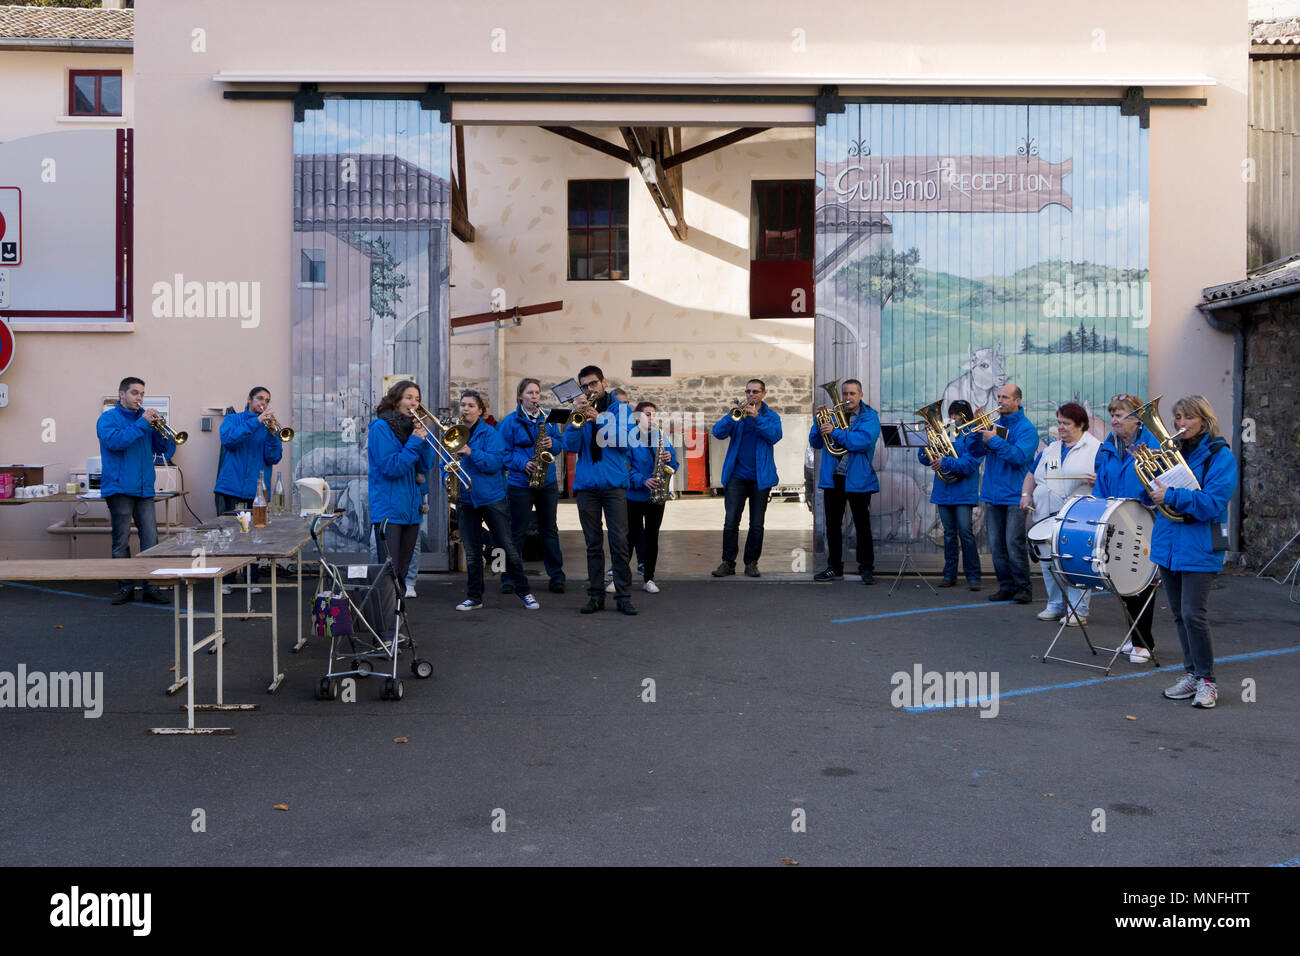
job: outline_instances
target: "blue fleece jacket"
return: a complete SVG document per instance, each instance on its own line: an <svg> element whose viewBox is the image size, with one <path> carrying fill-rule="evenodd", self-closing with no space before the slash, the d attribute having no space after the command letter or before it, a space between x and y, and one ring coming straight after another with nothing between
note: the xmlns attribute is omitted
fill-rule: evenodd
<svg viewBox="0 0 1300 956"><path fill-rule="evenodd" d="M386 519L396 524L419 524L423 522L420 506L426 486L416 481L416 473L427 474L434 468L434 453L429 444L412 434L404 444L400 443L387 422L377 417L369 426L368 445L369 471L368 482L370 521L378 524Z"/></svg>
<svg viewBox="0 0 1300 956"><path fill-rule="evenodd" d="M830 436L833 442L847 450L848 466L845 481L845 492L875 492L879 490L879 482L872 465L875 446L881 431L878 412L862 403L857 414L852 418L849 430L833 429ZM818 487L824 489L834 488L834 475L839 458L823 451L819 474ZM825 441L815 420L809 434L809 443L814 448L825 449Z"/></svg>
<svg viewBox="0 0 1300 956"><path fill-rule="evenodd" d="M935 475L930 499L932 503L948 506L957 505L975 505L979 502L980 479L980 463L987 453L983 440L977 435L966 435L953 443L957 457L946 456L940 460L945 473L959 477L959 481L945 482ZM925 451L921 449L917 459L928 467Z"/></svg>
<svg viewBox="0 0 1300 956"><path fill-rule="evenodd" d="M214 488L215 492L251 502L255 496L258 476L264 467L281 462L283 454L283 443L261 423L255 413L247 408L242 412L224 417L220 429L220 439L224 451Z"/></svg>
<svg viewBox="0 0 1300 956"><path fill-rule="evenodd" d="M474 507L483 507L502 500L506 497L506 484L505 471L507 456L506 445L497 429L481 418L475 427L468 443L471 453L466 456L457 456L471 482L471 487L468 491L462 487L459 493L460 500Z"/></svg>
<svg viewBox="0 0 1300 956"><path fill-rule="evenodd" d="M1015 506L1019 504L1025 476L1029 469L1039 442L1037 431L1024 414L1022 409L1010 415L1000 417L997 423L1007 429L1009 435L1005 438L996 436L985 443L986 449L984 478L980 493L980 500L994 505Z"/></svg>
<svg viewBox="0 0 1300 956"><path fill-rule="evenodd" d="M1204 438L1193 445L1185 442L1182 453L1190 469L1202 486L1200 491L1172 487L1166 491L1164 505L1187 516L1187 520L1174 523L1157 510L1150 555L1153 562L1162 568L1174 571L1217 572L1222 571L1223 553L1213 551L1211 523L1227 521L1227 506L1237 487L1238 469L1234 455L1225 440ZM1144 495L1144 503L1151 504L1150 498Z"/></svg>
<svg viewBox="0 0 1300 956"><path fill-rule="evenodd" d="M1133 466L1134 459L1129 445L1121 452L1113 432L1101 445L1095 459L1094 470L1097 477L1092 494L1102 498L1130 498L1143 499L1144 488ZM1132 444L1138 444L1153 448L1159 448L1159 442L1143 425L1139 427ZM1146 498L1145 503L1151 503Z"/></svg>
<svg viewBox="0 0 1300 956"><path fill-rule="evenodd" d="M630 457L630 486L626 496L628 501L649 502L650 490L645 487L645 482L652 477L658 450L659 430L652 430L648 436L643 436L638 428L634 436ZM664 450L670 453L670 465L676 473L680 468L675 449L666 435L664 441Z"/></svg>
<svg viewBox="0 0 1300 956"><path fill-rule="evenodd" d="M631 407L611 397L611 402L606 411L599 413L595 422L589 422L579 428L569 427L564 430L563 449L577 454L573 485L574 491L626 488L630 485L629 453L634 443L632 436L637 429ZM598 462L592 457L591 438L593 427L601 448L601 457Z"/></svg>
<svg viewBox="0 0 1300 956"><path fill-rule="evenodd" d="M141 411L129 411L119 403L99 416L96 427L102 464L101 497L108 497L117 493L146 498L154 497L155 478L154 456L159 453L169 460L175 452L175 443L152 427Z"/></svg>
<svg viewBox="0 0 1300 956"><path fill-rule="evenodd" d="M730 438L722 472L722 485L727 485L735 466L743 431L752 430L756 440L753 445L758 489L768 489L778 484L779 480L774 461L773 445L782 439L781 417L764 403L755 417L744 416L738 424L732 420L728 412L712 428L713 437L717 439Z"/></svg>
<svg viewBox="0 0 1300 956"><path fill-rule="evenodd" d="M506 448L507 458L507 485L518 487L529 487L529 476L525 469L528 462L533 460L538 427L531 422L520 405L516 410L505 417L497 429ZM562 430L558 424L545 425L552 442L551 453L557 460L562 451L560 445ZM554 462L548 467L545 484L549 485L556 480L556 466Z"/></svg>

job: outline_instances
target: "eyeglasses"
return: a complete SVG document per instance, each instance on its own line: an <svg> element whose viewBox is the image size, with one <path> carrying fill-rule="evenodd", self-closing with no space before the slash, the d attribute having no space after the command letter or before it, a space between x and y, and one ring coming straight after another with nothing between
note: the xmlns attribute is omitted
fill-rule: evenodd
<svg viewBox="0 0 1300 956"><path fill-rule="evenodd" d="M764 390L762 389L751 389L747 388L745 391L746 394L763 394Z"/></svg>

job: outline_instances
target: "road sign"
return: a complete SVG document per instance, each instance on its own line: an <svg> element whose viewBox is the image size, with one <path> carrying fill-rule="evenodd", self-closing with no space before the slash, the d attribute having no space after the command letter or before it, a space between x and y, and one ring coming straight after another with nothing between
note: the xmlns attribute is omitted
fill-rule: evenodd
<svg viewBox="0 0 1300 956"><path fill-rule="evenodd" d="M13 360L15 340L13 332L6 319L0 317L0 375L5 372Z"/></svg>
<svg viewBox="0 0 1300 956"><path fill-rule="evenodd" d="M16 266L22 263L21 228L21 191L18 187L0 186L0 266Z"/></svg>

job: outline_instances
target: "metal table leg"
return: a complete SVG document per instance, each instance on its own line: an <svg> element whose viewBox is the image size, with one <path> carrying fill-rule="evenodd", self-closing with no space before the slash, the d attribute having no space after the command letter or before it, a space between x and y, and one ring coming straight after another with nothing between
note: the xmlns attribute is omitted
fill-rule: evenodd
<svg viewBox="0 0 1300 956"><path fill-rule="evenodd" d="M294 552L296 573L296 582L295 599L297 619L297 642L292 649L295 654L308 645L308 638L303 629L302 614L303 603L302 598L302 588L303 566L301 556L301 546Z"/></svg>
<svg viewBox="0 0 1300 956"><path fill-rule="evenodd" d="M279 670L278 659L278 562L274 556L271 559L271 606L272 634L271 638L272 648L272 680L267 689L267 693L275 693L286 676Z"/></svg>

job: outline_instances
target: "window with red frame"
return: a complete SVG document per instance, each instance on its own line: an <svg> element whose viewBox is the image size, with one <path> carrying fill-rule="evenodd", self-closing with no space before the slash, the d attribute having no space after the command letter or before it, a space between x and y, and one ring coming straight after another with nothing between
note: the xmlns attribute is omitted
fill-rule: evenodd
<svg viewBox="0 0 1300 956"><path fill-rule="evenodd" d="M615 180L575 180L568 183L568 279L573 280L625 280L629 278L628 215L628 179Z"/></svg>
<svg viewBox="0 0 1300 956"><path fill-rule="evenodd" d="M810 317L813 313L814 195L812 179L752 182L751 210L750 318Z"/></svg>
<svg viewBox="0 0 1300 956"><path fill-rule="evenodd" d="M69 93L68 116L122 116L122 72L118 70L71 70L69 74Z"/></svg>

